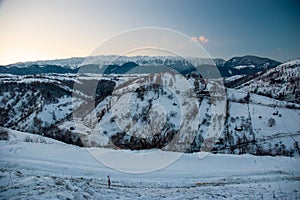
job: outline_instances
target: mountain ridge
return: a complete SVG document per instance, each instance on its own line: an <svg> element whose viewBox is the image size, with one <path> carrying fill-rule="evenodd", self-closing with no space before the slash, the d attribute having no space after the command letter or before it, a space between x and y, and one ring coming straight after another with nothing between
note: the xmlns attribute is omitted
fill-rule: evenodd
<svg viewBox="0 0 300 200"><path fill-rule="evenodd" d="M243 75L254 74L263 70L275 67L282 63L271 59L248 55L244 56L234 57L226 61L226 60L218 58L213 59L205 58L199 58L187 57L188 60L183 60L182 58L174 56L135 56L131 57L123 56L110 55L108 56L79 57L64 59L29 62L11 64L9 65L0 67L0 73L5 73L19 75L46 73L103 73L107 74L112 73L125 73L129 71L134 67L139 66L154 66L164 65L185 75L195 71L195 67L199 67L203 70L203 66L214 65L217 67L222 77L229 77L237 75Z"/></svg>

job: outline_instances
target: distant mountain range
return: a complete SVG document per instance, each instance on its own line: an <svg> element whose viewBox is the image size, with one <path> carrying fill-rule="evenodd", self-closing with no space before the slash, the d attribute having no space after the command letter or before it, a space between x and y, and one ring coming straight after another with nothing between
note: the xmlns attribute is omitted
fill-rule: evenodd
<svg viewBox="0 0 300 200"><path fill-rule="evenodd" d="M239 57L234 57L226 61L222 59L196 58L189 57L187 61L182 58L171 56L137 56L131 57L121 56L121 57L110 55L112 56L105 56L87 57L52 60L30 62L18 63L0 67L0 73L4 74L25 75L31 75L53 73L65 74L68 73L74 74L75 73L95 73L114 74L137 73L148 73L169 70L174 70L184 75L188 74L194 71L196 66L205 73L205 68L211 65L215 65L219 70L220 75L223 77L230 77L238 75L247 75L256 73L267 69L274 68L282 63L271 59L248 55Z"/></svg>
<svg viewBox="0 0 300 200"><path fill-rule="evenodd" d="M41 66L36 64L32 64L27 67L21 67L23 68L17 67L11 67L3 66L5 67L0 67L0 73L4 74L23 75L34 75L38 74L57 73L61 74L70 73L77 73L78 70L76 69L71 69L65 68L61 66L55 65L45 65Z"/></svg>

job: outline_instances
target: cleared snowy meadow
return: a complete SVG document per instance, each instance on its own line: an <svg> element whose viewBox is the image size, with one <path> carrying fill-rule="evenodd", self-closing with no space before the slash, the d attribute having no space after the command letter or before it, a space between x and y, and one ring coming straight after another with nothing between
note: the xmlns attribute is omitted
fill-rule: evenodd
<svg viewBox="0 0 300 200"><path fill-rule="evenodd" d="M49 139L18 132L10 131L10 141L0 141L0 199L222 199L226 198L231 199L300 199L300 158L242 155L228 155L212 154L200 159L198 154L184 154L172 164L162 169L147 173L126 173L108 167L97 160L90 154L90 149L68 145ZM108 157L116 150L96 149ZM111 177L112 185L111 189L107 189L107 174ZM157 150L158 154L170 155L175 153ZM128 151L122 150L119 155L127 155ZM136 151L132 153L140 153Z"/></svg>

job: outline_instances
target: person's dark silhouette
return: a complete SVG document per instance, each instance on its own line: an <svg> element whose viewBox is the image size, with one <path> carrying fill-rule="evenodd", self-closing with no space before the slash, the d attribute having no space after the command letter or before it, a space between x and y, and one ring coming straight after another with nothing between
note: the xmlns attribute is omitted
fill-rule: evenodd
<svg viewBox="0 0 300 200"><path fill-rule="evenodd" d="M111 185L110 176L109 175L107 176L108 180L107 178L108 184L108 188L109 190Z"/></svg>

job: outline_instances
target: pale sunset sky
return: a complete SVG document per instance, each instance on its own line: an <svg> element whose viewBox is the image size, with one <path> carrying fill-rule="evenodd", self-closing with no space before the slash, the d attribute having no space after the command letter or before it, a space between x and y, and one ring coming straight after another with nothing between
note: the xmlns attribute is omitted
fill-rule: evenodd
<svg viewBox="0 0 300 200"><path fill-rule="evenodd" d="M228 59L234 56L245 55L255 55L271 58L282 62L300 57L300 0L155 0L53 0L49 1L37 0L0 0L0 66L17 62L87 56L102 43L118 33L137 28L148 27L160 27L175 30L184 34L201 44L212 57ZM109 54L117 53L112 50Z"/></svg>

